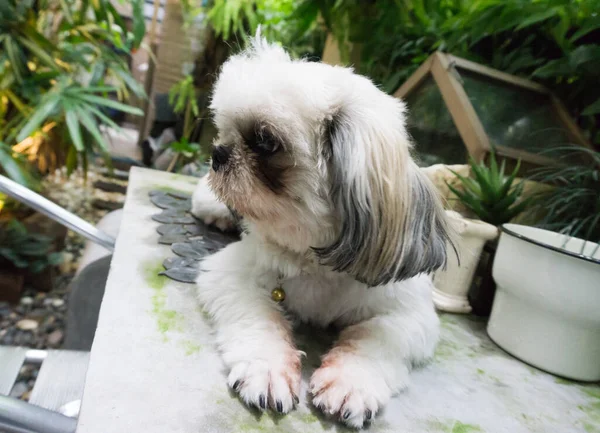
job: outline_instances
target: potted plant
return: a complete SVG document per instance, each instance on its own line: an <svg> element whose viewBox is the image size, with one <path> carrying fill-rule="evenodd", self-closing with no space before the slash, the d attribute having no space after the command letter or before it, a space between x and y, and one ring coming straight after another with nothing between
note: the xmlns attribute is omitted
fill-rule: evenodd
<svg viewBox="0 0 600 433"><path fill-rule="evenodd" d="M62 261L62 253L52 251L53 243L50 237L34 233L29 233L24 225L14 219L0 227L0 285L3 289L1 293L3 300L14 302L18 301L25 281L35 281L43 271L50 271L47 280L52 278L51 268Z"/></svg>
<svg viewBox="0 0 600 433"><path fill-rule="evenodd" d="M555 231L512 224L503 225L493 270L493 276L498 288L488 326L488 334L501 347L518 358L549 372L577 380L588 381L600 381L600 364L597 357L600 352L600 297L598 293L600 277L600 170L600 153L587 149L579 149L589 158L587 163L538 170L533 176L534 180L546 182L554 186L534 196L534 210L543 217L538 225Z"/></svg>
<svg viewBox="0 0 600 433"><path fill-rule="evenodd" d="M488 166L484 161L477 163L474 159L470 160L471 177L467 177L453 170L450 170L460 182L460 188L447 181L447 186L458 199L477 219L464 217L456 212L447 212L458 234L457 248L458 258L450 254L446 269L436 272L434 276L435 289L433 296L437 308L444 311L467 313L472 310L479 314L489 313L495 289L491 275L491 265L498 234L497 226L511 220L528 206L530 200L522 200L524 181L515 182L520 166L519 161L509 175L505 175L506 165L504 160L499 167L494 153L491 152Z"/></svg>

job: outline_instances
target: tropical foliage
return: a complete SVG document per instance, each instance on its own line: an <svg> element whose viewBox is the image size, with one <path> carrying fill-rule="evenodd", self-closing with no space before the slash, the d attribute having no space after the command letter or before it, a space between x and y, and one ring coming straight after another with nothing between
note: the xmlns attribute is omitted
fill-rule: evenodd
<svg viewBox="0 0 600 433"><path fill-rule="evenodd" d="M0 164L3 172L21 183L27 183L29 177L22 170L24 160L20 155L35 163L42 174L66 163L71 171L81 162L85 165L91 153L104 153L108 150L100 125L117 126L113 117L120 112L142 114L139 110L123 103L131 93L141 97L144 93L143 87L130 75L127 57L141 45L145 30L142 8L143 0L133 0L134 19L130 28L108 0L5 0L0 3Z"/></svg>
<svg viewBox="0 0 600 433"><path fill-rule="evenodd" d="M247 43L249 36L253 36L260 24L262 35L274 42L284 45L294 54L299 57L306 56L320 58L324 46L325 36L324 28L316 20L318 10L310 6L306 9L300 0L213 0L207 8L194 8L190 7L191 0L181 0L186 10L196 13L206 11L208 20L218 36L225 40L234 42L241 48Z"/></svg>
<svg viewBox="0 0 600 433"><path fill-rule="evenodd" d="M600 153L587 149L574 150L570 147L570 151L585 157L577 159L588 162L576 164L571 163L565 166L540 168L533 174L532 179L554 186L535 196L535 204L532 210L542 215L540 225L548 229L564 233L587 240L600 243Z"/></svg>

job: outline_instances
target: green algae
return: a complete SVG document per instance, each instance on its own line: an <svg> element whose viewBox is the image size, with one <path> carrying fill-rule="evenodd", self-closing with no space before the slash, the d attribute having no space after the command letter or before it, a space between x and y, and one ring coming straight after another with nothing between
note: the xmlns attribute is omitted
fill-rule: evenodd
<svg viewBox="0 0 600 433"><path fill-rule="evenodd" d="M203 346L194 342L190 340L185 340L181 342L181 344L184 348L185 354L186 356L190 356L194 354L200 353L203 347Z"/></svg>
<svg viewBox="0 0 600 433"><path fill-rule="evenodd" d="M428 428L431 432L448 433L483 433L484 431L480 426L472 424L465 424L460 421L456 420L451 420L444 422L437 420L430 420L427 422Z"/></svg>
<svg viewBox="0 0 600 433"><path fill-rule="evenodd" d="M164 269L161 262L153 262L144 264L142 269L145 280L148 285L153 291L151 298L152 309L151 312L155 319L158 331L163 335L163 340L168 341L166 333L170 331L181 331L182 315L174 310L166 308L167 295L165 289L165 285L167 281L167 277L158 274Z"/></svg>

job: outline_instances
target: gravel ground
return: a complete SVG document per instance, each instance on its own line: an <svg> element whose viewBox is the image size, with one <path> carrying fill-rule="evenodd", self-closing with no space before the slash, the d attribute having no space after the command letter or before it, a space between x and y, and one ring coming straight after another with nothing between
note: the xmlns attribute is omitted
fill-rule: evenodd
<svg viewBox="0 0 600 433"><path fill-rule="evenodd" d="M69 298L69 284L74 276L86 239L75 233L69 231L65 244L64 261L58 268L53 290L47 293L41 292L32 287L26 287L18 305L11 305L0 301L0 345L19 346L40 349L57 349L62 347L66 323L66 315ZM75 173L67 180L66 170L58 170L54 174L47 176L43 183L44 195L64 208L76 214L92 224L96 224L108 211L94 207L94 200L101 200L118 204L123 203L125 195L119 193L111 193L93 188L93 182L104 181L126 186L127 182L104 177L90 170L86 183L81 173ZM26 364L22 369L16 383L10 395L27 401L40 367Z"/></svg>

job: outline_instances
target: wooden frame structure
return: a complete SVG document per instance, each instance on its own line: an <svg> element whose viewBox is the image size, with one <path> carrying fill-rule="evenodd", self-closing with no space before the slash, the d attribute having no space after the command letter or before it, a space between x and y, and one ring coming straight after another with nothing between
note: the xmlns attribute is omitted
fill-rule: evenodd
<svg viewBox="0 0 600 433"><path fill-rule="evenodd" d="M511 75L464 59L440 52L436 52L425 61L401 87L396 90L393 97L404 98L420 85L430 74L438 88L469 154L477 161L483 160L492 151L492 145L483 125L458 77L457 68L463 69L494 80L549 96L554 111L573 144L592 148L557 97L545 87L529 80ZM557 161L550 157L506 146L495 144L496 154L512 159L519 159L526 163L537 166L544 165L556 165Z"/></svg>

